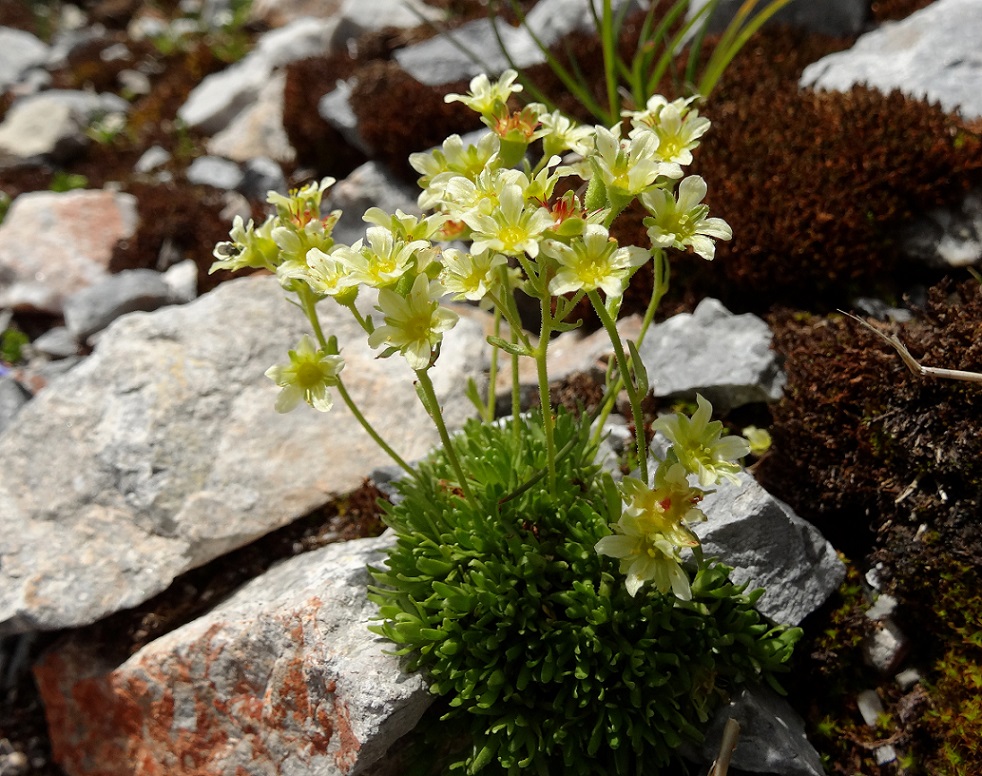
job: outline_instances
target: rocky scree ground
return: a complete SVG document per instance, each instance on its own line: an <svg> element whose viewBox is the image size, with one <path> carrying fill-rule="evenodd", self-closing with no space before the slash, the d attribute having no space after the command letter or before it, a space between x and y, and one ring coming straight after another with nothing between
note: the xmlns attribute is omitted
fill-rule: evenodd
<svg viewBox="0 0 982 776"><path fill-rule="evenodd" d="M817 525L853 565L839 594L808 620L789 688L831 773L974 773L980 766L978 712L982 648L978 642L982 460L979 429L982 391L976 384L920 379L908 373L889 346L833 311L867 296L904 309L907 322L893 328L916 356L930 366L982 370L982 294L962 269L931 267L904 252L899 226L934 207L957 203L982 177L979 124L912 98L860 88L843 93L801 91L797 82L805 66L855 42L776 28L762 33L735 62L703 110L714 122L692 170L707 178L714 213L728 219L736 236L711 265L686 256L674 264L673 288L661 315L693 310L705 295L721 299L734 313L757 312L769 322L789 380L781 402L735 409L726 420L736 431L751 423L771 430L775 444L753 469L762 483ZM136 196L140 227L113 255L109 270L165 268L177 255L194 259L202 294L230 276L207 274L213 244L226 236L232 210L261 217L265 209L261 191L244 196L188 181L187 169L204 151L209 138L174 121L192 88L248 51L269 23L253 20L206 33L140 38L133 20L155 18L166 26L185 14L187 3L125 1L80 3L81 27L103 30L70 50L63 64L50 68L51 88L89 88L121 94L132 102L124 131L95 135L70 157L0 170L0 187L11 201L25 192L111 185ZM405 156L477 126L470 111L443 102L443 93L466 89L466 78L436 88L421 85L394 63L394 52L433 33L423 28L371 32L340 53L298 61L285 68L283 126L295 155L279 164L290 184L329 174L341 179L370 157L383 162L408 184L414 183ZM92 627L92 639L129 654L283 556L380 529L370 485L338 504L180 578L162 596ZM29 673L20 673L0 697L0 742L25 757L5 760L22 773L59 774L46 749L45 722ZM873 593L868 570L879 587L897 600L894 619L911 640L904 666L918 669L922 679L906 686L864 664L864 645L881 626L864 614ZM337 81L355 76L350 102L365 146L357 148L318 115L317 103ZM25 29L45 39L56 30L66 10L59 4L0 1L0 25ZM57 314L18 310L7 327L34 339L60 322ZM581 374L555 387L569 407L595 400L596 384ZM589 35L574 35L569 41L588 77L599 73L599 47ZM569 113L587 118L543 65L529 72ZM876 689L886 710L878 729L863 724L856 698ZM873 3L872 23L905 17L928 3ZM135 171L138 159L156 144L170 157L153 175ZM142 95L120 86L123 69L149 72L150 89ZM442 2L460 23L484 15L480 2ZM875 754L887 741L910 760L879 764ZM639 214L625 215L619 237L629 240L641 231ZM638 36L636 20L625 25L624 46ZM44 636L28 647L35 656L56 636ZM6 92L0 110L9 111L15 95ZM667 403L650 400L649 419ZM639 276L636 300L645 299L644 278ZM122 45L126 57L106 55Z"/></svg>

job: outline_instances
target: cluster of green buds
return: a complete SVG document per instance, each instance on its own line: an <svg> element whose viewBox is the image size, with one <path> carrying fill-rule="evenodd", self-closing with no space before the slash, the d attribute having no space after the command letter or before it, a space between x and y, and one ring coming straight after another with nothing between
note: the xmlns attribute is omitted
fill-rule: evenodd
<svg viewBox="0 0 982 776"><path fill-rule="evenodd" d="M276 212L260 225L235 220L229 240L216 246L214 269L264 268L275 273L285 289L297 294L318 341L305 337L290 355L290 364L272 367L267 373L282 389L276 408L285 412L303 401L324 412L332 406L329 389L337 388L350 408L357 411L340 378L344 363L336 338L323 335L315 305L328 297L351 312L380 357L401 356L415 372L418 391L452 457L447 432L427 373L438 359L443 336L459 319L442 299L470 300L494 311L497 328L489 343L514 361L526 356L536 361L549 465L547 487L555 488L555 449L548 393L547 350L551 335L581 325L570 314L587 297L611 338L616 359L608 376L609 403L622 388L627 391L635 418L641 479L624 482L625 510L616 535L597 546L599 551L622 558L634 591L645 579L683 596L683 585L662 558L677 564L680 547L691 545L692 537L684 526L701 513L694 507L700 493L686 485L688 473L704 474L685 465L687 455L720 472L721 460L732 458L738 446L712 437L702 406L690 422L710 458L681 445L677 462L660 464L648 486L647 453L639 407L648 385L633 342L625 352L614 323L629 279L649 260L655 264L655 291L641 331L646 331L667 281L666 248L689 250L712 260L715 239L730 239L731 231L722 219L708 217L705 181L682 171L709 125L688 100L650 99L643 110L623 114L625 121L612 127L579 125L535 102L513 111L508 100L521 89L512 70L496 81L478 75L466 95L447 95L477 111L491 131L471 145L454 134L435 150L411 155L410 163L420 174L422 218L373 208L366 212L367 234L350 246L335 242L331 233L340 213L321 214L321 200L332 179L283 195L269 194ZM636 199L644 208L649 246L620 246L609 231L615 218ZM517 290L539 301L542 326L537 341L524 331L515 300ZM355 301L364 289L374 289L376 314L362 315ZM409 469L356 411L366 429L399 464ZM462 492L469 497L467 477L457 466ZM627 538L643 537L643 546L629 548ZM582 187L560 185L565 178ZM499 335L507 322L508 340Z"/></svg>

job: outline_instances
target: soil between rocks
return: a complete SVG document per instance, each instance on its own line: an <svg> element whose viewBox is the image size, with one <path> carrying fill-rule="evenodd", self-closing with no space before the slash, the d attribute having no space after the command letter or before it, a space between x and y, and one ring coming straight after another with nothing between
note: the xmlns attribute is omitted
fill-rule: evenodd
<svg viewBox="0 0 982 776"><path fill-rule="evenodd" d="M786 397L775 406L742 408L725 420L736 431L750 424L771 429L775 446L753 469L765 486L819 526L850 563L850 575L838 594L808 620L787 688L831 774L972 774L982 772L981 727L954 723L951 716L979 710L981 693L964 679L982 671L982 647L979 643L982 491L982 386L910 376L889 347L832 311L864 293L913 308L913 322L891 327L925 365L982 371L982 292L963 272L930 270L897 254L893 225L936 204L955 201L982 177L977 129L920 102L858 90L844 97L798 94L796 78L806 64L852 43L777 30L761 34L738 58L703 111L715 123L692 169L708 178L713 212L728 219L737 236L712 265L687 256L673 264L673 287L659 317L690 309L705 295L719 296L733 311L765 314L790 378ZM69 175L84 175L90 188L114 181L137 196L146 217L136 238L114 258L113 269L157 265L168 243L197 260L202 293L230 275L207 275L212 245L227 234L222 193L183 181L185 166L203 150L204 137L178 131L172 119L195 83L226 64L215 41L194 40L169 53L125 37L126 24L139 12L177 16L177 3L140 0L80 2L81 9L110 30L105 40L76 52L69 66L53 74L53 86L118 90L115 70L98 55L111 44L125 42L137 62L149 62L155 72L152 93L135 100L129 130L105 144L94 143L64 166L0 171L0 189L9 196L52 187ZM412 181L404 157L470 125L472 118L442 102L443 91L462 91L464 83L431 91L395 71L391 51L431 32L383 32L358 42L357 52L298 63L288 69L286 126L299 157L286 171L292 183L327 174L342 177L364 159L315 115L319 89L354 71L363 74L354 106L381 159ZM196 615L279 558L382 530L372 486L183 577L161 596L91 627L91 637L117 650L121 658ZM6 747L25 754L25 767L0 773L62 776L50 756L43 711L29 673L19 670L0 690L0 759ZM913 641L904 666L917 668L924 679L905 689L863 664L862 643L875 626L862 614L872 595L864 573L875 566L884 588L898 599L897 620ZM869 226L842 204L822 210L833 195L806 153L815 146L836 179L874 186L880 208ZM0 0L0 23L44 35L61 4ZM161 184L132 174L135 159L154 142L172 151L173 183ZM864 727L855 698L862 689L876 689L889 714L878 729ZM556 397L569 407L595 400L595 385L583 375L556 387ZM927 2L874 2L876 19L902 18ZM572 42L587 74L597 74L597 43L584 36ZM531 73L567 110L579 111L545 67ZM46 634L22 642L24 666L59 636ZM779 169L785 177L762 197L747 197L747 190ZM903 762L879 766L874 751L886 741L898 748ZM446 0L462 20L483 14L480 2ZM33 336L55 321L24 318L14 321ZM626 214L619 228L622 241L638 233L638 219ZM262 28L247 26L237 32L246 46ZM801 283L801 267L807 261L814 283ZM802 144L782 153L781 142L791 137ZM787 181L811 180L810 192ZM846 131L865 116L862 132ZM265 204L248 203L258 218ZM397 101L385 86L405 91ZM638 29L627 25L625 46ZM646 279L638 275L639 299Z"/></svg>

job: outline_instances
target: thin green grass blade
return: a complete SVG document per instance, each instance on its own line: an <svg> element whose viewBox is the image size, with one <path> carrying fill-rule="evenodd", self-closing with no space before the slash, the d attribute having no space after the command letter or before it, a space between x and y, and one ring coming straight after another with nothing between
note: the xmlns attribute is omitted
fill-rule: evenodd
<svg viewBox="0 0 982 776"><path fill-rule="evenodd" d="M702 21L710 8L715 6L716 0L711 0L711 2L704 6L689 20L679 30L672 38L665 43L663 53L656 67L649 76L647 87L647 91L649 95L654 93L663 78L665 73L674 59L675 53L694 26Z"/></svg>
<svg viewBox="0 0 982 776"><path fill-rule="evenodd" d="M729 38L725 49L722 42L716 47L700 82L699 91L705 97L712 91L733 59L752 37L771 17L788 4L792 0L773 0L751 20ZM744 20L758 0L747 0L734 20L738 17Z"/></svg>
<svg viewBox="0 0 982 776"><path fill-rule="evenodd" d="M534 43L544 55L549 66L570 92L588 111L599 118L605 115L603 110L584 85L585 81L581 77L578 81L551 52L538 36L529 28L524 15L516 0L509 0L522 26L526 29ZM492 21L492 29L510 67L519 74L519 78L525 88L536 100L545 103L552 111L556 107L533 82L525 76L523 69L517 66L506 48L493 18L494 4L489 4L489 17Z"/></svg>
<svg viewBox="0 0 982 776"><path fill-rule="evenodd" d="M640 30L638 44L632 61L630 74L623 79L630 85L635 110L639 110L646 102L648 98L645 88L646 83L645 74L649 69L657 47L656 40L652 35L652 28L654 20L655 3L651 3Z"/></svg>

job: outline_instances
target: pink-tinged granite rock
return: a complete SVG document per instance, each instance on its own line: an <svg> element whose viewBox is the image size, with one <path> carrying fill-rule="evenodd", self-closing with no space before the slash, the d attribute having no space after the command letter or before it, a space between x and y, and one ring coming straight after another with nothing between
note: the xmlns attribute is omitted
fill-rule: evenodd
<svg viewBox="0 0 982 776"><path fill-rule="evenodd" d="M208 614L152 642L120 665L108 664L104 649L77 636L48 653L35 668L48 717L54 757L70 776L356 776L376 773L389 746L414 726L431 700L421 676L401 673L398 659L385 653L392 645L366 630L375 607L366 600L367 563L378 565L393 539L387 536L332 545L285 562L248 584Z"/></svg>
<svg viewBox="0 0 982 776"><path fill-rule="evenodd" d="M115 245L135 235L138 222L136 199L130 194L101 190L58 192L37 192L22 194L14 200L0 228L0 307L33 310L60 314L64 298L108 275L108 267Z"/></svg>

